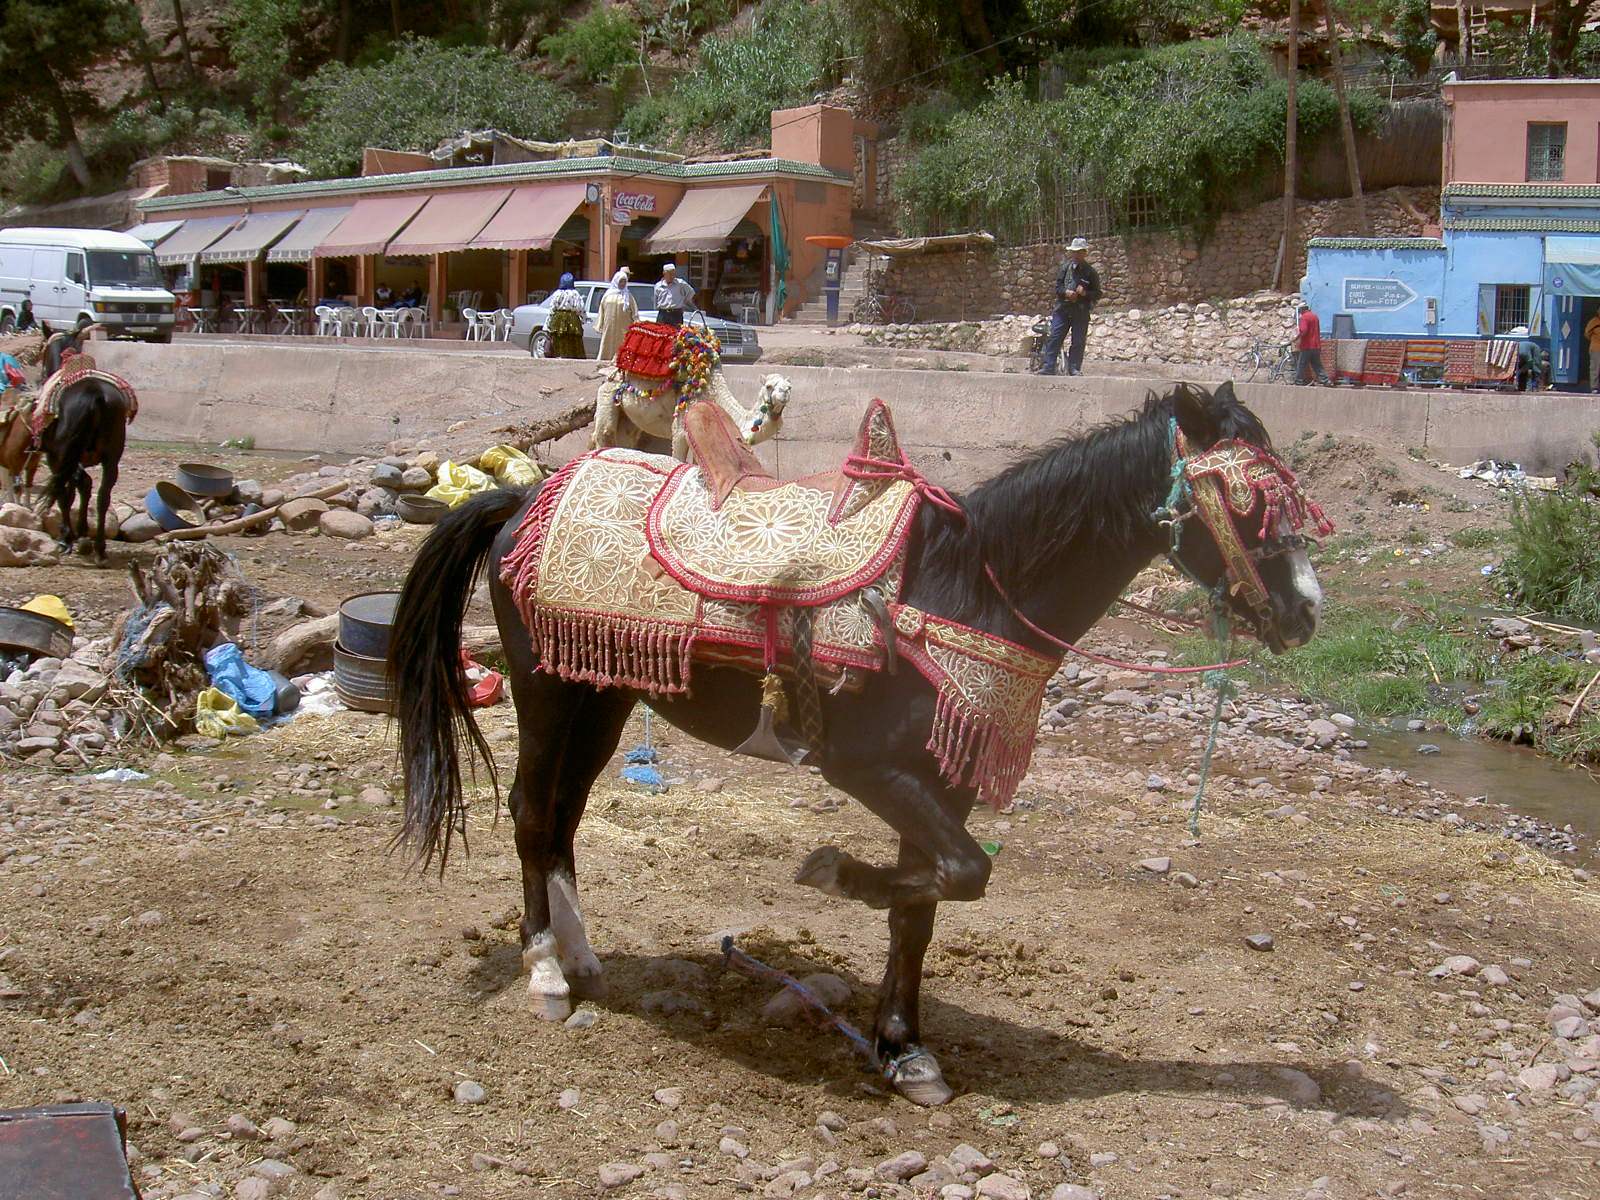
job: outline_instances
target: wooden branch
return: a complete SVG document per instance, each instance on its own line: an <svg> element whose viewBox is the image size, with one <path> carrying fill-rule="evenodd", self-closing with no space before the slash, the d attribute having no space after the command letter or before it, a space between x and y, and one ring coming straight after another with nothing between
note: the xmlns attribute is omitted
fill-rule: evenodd
<svg viewBox="0 0 1600 1200"><path fill-rule="evenodd" d="M164 532L155 539L160 542L190 540L236 532L270 520L286 504L299 499L326 499L346 490L351 484L341 482L288 498L279 504L262 509L253 514L215 525L199 526Z"/></svg>
<svg viewBox="0 0 1600 1200"><path fill-rule="evenodd" d="M508 443L525 452L540 443L553 440L585 427L593 421L595 408L594 401L585 401L554 417L529 425L507 425L492 432L512 435Z"/></svg>
<svg viewBox="0 0 1600 1200"><path fill-rule="evenodd" d="M1595 674L1584 687L1572 705L1571 711L1563 722L1563 727L1571 727L1583 706L1590 692L1600 680L1600 669Z"/></svg>

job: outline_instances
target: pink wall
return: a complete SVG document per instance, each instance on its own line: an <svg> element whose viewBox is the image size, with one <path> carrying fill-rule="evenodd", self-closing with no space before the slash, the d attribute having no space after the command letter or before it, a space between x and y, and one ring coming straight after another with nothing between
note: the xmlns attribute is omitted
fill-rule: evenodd
<svg viewBox="0 0 1600 1200"><path fill-rule="evenodd" d="M1565 176L1561 184L1600 184L1600 80L1514 80L1452 83L1443 87L1447 113L1443 183L1526 183L1527 179L1528 123L1567 123Z"/></svg>

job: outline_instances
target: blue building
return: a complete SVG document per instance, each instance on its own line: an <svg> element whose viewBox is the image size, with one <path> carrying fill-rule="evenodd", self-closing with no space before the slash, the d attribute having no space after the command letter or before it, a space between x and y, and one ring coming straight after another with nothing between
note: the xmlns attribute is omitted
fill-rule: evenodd
<svg viewBox="0 0 1600 1200"><path fill-rule="evenodd" d="M1600 177L1593 150L1600 127L1600 82L1520 80L1446 84L1452 120L1447 124L1446 178L1437 237L1310 239L1303 295L1328 330L1362 337L1489 338L1516 334L1532 337L1550 350L1552 384L1567 391L1588 388L1590 350L1583 329L1600 310ZM1453 171L1500 177L1485 181L1447 178ZM1569 126L1575 134L1568 155Z"/></svg>

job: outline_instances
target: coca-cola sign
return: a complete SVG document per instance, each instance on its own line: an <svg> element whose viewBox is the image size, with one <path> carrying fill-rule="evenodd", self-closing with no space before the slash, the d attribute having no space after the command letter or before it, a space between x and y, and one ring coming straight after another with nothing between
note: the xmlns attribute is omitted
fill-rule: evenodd
<svg viewBox="0 0 1600 1200"><path fill-rule="evenodd" d="M648 214L656 211L656 198L653 194L632 192L617 192L613 198L613 208L639 214Z"/></svg>

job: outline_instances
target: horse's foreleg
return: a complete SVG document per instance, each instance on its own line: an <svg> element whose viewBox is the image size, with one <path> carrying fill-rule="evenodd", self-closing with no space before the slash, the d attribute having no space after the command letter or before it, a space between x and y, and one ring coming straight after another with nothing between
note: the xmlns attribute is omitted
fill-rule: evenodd
<svg viewBox="0 0 1600 1200"><path fill-rule="evenodd" d="M547 877L548 901L562 970L573 996L581 998L602 994L601 965L589 943L577 893L574 841L592 786L613 755L635 700L625 693L610 689L588 694L573 729L583 731L583 741L569 741L554 799L553 862Z"/></svg>
<svg viewBox="0 0 1600 1200"><path fill-rule="evenodd" d="M93 487L93 480L88 470L80 467L76 482L78 502L78 518L76 526L76 536L69 541L68 545L75 545L78 538L87 538L89 534L88 513Z"/></svg>
<svg viewBox="0 0 1600 1200"><path fill-rule="evenodd" d="M896 1089L916 1104L931 1106L945 1103L953 1093L945 1083L936 1059L920 1042L920 991L925 953L931 940L936 912L934 903L893 907L889 913L890 943L885 975L880 991L875 1022L875 1037L877 1053L893 1067L892 1081ZM909 850L902 842L902 866Z"/></svg>

